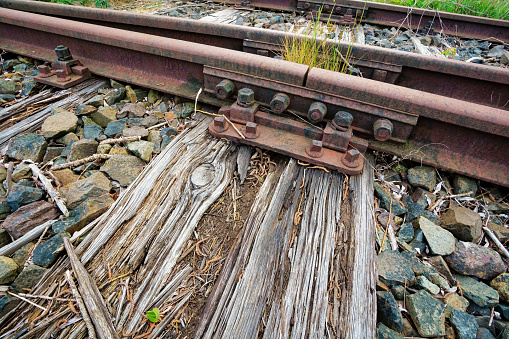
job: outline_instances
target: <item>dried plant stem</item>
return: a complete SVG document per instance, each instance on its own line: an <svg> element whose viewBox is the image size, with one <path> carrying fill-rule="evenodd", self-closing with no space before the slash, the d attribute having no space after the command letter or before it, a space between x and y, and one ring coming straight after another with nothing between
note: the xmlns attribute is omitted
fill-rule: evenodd
<svg viewBox="0 0 509 339"><path fill-rule="evenodd" d="M88 162L99 160L105 160L109 159L115 155L105 154L95 154L88 157L74 161L66 163L60 165L56 165L51 167L51 170L56 171L54 170L59 170L71 167L79 166Z"/></svg>
<svg viewBox="0 0 509 339"><path fill-rule="evenodd" d="M76 300L84 321L87 327L88 331L88 337L92 339L96 339L96 337L95 330L88 313L85 306L82 298L78 291L76 286L71 275L71 273L68 269L66 272L66 279Z"/></svg>
<svg viewBox="0 0 509 339"><path fill-rule="evenodd" d="M109 144L113 144L126 142L137 141L141 140L141 136L132 136L128 137L125 137L108 139L104 140L99 143L99 145Z"/></svg>

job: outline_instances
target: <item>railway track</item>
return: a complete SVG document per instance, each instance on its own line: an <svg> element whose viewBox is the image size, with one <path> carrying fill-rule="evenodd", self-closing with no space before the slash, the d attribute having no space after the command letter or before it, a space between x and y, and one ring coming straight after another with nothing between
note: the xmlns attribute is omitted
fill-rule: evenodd
<svg viewBox="0 0 509 339"><path fill-rule="evenodd" d="M54 48L60 45L66 45L75 57L94 74L113 78L189 98L195 98L200 88L205 89L199 100L220 107L244 133L253 133L253 126L247 123L256 122L254 136L240 141L260 146L352 174L358 173L362 167L362 158L354 150L364 151L367 146L509 187L509 166L507 140L509 136L509 118L506 104L509 100L509 70L353 44L352 54L366 78L361 78L268 58L280 49L278 42L290 35L279 32L178 19L72 7L43 3L23 1L0 1L0 21L0 27L4 33L0 38L0 47L9 51L49 61L55 60ZM238 133L218 119L210 129L213 134L237 140L242 139ZM272 114L280 109L314 121L318 127ZM346 125L339 129L332 125L337 112L346 112ZM498 25L502 39L507 35L507 22ZM238 93L241 88L249 88L254 93ZM343 44L339 47L343 49L351 47ZM483 33L487 39L492 34Z"/></svg>

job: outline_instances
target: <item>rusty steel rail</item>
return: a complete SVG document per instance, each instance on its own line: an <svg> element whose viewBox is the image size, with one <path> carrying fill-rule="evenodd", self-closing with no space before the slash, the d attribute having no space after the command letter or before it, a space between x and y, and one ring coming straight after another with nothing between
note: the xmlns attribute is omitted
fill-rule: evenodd
<svg viewBox="0 0 509 339"><path fill-rule="evenodd" d="M492 67L459 61L371 46L356 44L338 44L344 55L350 50L351 63L361 70L363 77L439 95L503 109L509 111L509 70L502 68ZM13 9L53 16L153 35L187 41L240 51L271 56L281 50L281 42L287 39L303 39L303 37L293 34L242 26L207 23L195 20L139 14L74 6L60 5L45 2L21 0L0 0L0 6Z"/></svg>
<svg viewBox="0 0 509 339"><path fill-rule="evenodd" d="M109 77L142 86L194 99L200 87L205 89L205 95L200 96L200 100L220 107L232 104L232 100L218 92L218 84L230 80L233 89L248 88L254 91L254 98L260 107L270 107L277 95L284 94L288 97L288 110L305 117L311 112L322 112L326 121L333 121L335 112L346 111L353 117L352 127L357 139L351 139L351 144L363 146L362 138L369 139L370 148L380 149L425 163L499 184L509 186L509 159L508 155L509 117L507 111L376 81L309 67L258 55L185 41L35 14L0 8L0 49L49 61L55 60L54 47L65 44L76 58L94 74ZM300 128L304 136L320 137L320 132L310 125ZM390 123L390 132L384 135L390 140L381 142L380 123ZM318 103L321 108L317 111L312 110ZM272 120L262 115L259 119ZM239 111L232 105L231 111ZM235 97L236 89L230 92Z"/></svg>
<svg viewBox="0 0 509 339"><path fill-rule="evenodd" d="M427 23L432 23L431 27L448 35L465 38L509 42L509 21L493 19L417 8L413 8L361 0L233 0L225 0L224 2L241 6L255 7L291 11L310 11L316 17L316 12L322 7L321 20L342 23L349 23L361 20L362 23L385 26L400 26L415 29L426 29Z"/></svg>

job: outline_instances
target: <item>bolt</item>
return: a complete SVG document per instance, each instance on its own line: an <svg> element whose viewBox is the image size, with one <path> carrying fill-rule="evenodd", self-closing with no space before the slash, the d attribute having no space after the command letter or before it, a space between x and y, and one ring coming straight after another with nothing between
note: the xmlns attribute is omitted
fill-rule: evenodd
<svg viewBox="0 0 509 339"><path fill-rule="evenodd" d="M245 133L245 137L248 139L255 139L257 136L257 124L253 122L247 122L246 125Z"/></svg>
<svg viewBox="0 0 509 339"><path fill-rule="evenodd" d="M38 67L39 75L40 77L45 78L53 75L53 73L47 65L39 65Z"/></svg>
<svg viewBox="0 0 509 339"><path fill-rule="evenodd" d="M59 61L67 61L72 59L71 52L70 54L69 48L62 45L61 45L56 48L55 49L56 54Z"/></svg>
<svg viewBox="0 0 509 339"><path fill-rule="evenodd" d="M228 125L227 124L224 116L219 116L214 118L214 130L219 133L226 131L228 129Z"/></svg>
<svg viewBox="0 0 509 339"><path fill-rule="evenodd" d="M290 101L289 97L285 94L281 93L277 93L273 98L270 103L271 108L274 113L279 114L280 114L287 109L290 103Z"/></svg>
<svg viewBox="0 0 509 339"><path fill-rule="evenodd" d="M310 7L310 3L308 2L306 2L303 7L305 8L303 9L309 9Z"/></svg>
<svg viewBox="0 0 509 339"><path fill-rule="evenodd" d="M323 9L325 12L329 12L330 8L330 6L328 5L324 5Z"/></svg>
<svg viewBox="0 0 509 339"><path fill-rule="evenodd" d="M55 73L57 77L57 82L66 82L70 80L70 76L64 71L66 70L58 69L60 70L56 70Z"/></svg>
<svg viewBox="0 0 509 339"><path fill-rule="evenodd" d="M338 111L335 116L331 123L332 127L336 130L340 130L344 131L349 129L351 125L353 120L353 116L349 113L344 111Z"/></svg>
<svg viewBox="0 0 509 339"><path fill-rule="evenodd" d="M253 106L255 102L254 97L254 91L248 88L243 88L238 91L237 102L240 106L247 107Z"/></svg>
<svg viewBox="0 0 509 339"><path fill-rule="evenodd" d="M317 123L322 121L325 116L327 112L327 108L326 107L323 103L319 102L314 102L310 107L308 112L308 116L309 120L313 123Z"/></svg>
<svg viewBox="0 0 509 339"><path fill-rule="evenodd" d="M235 87L232 81L225 79L220 82L215 88L216 97L220 99L226 99L232 95L235 90Z"/></svg>
<svg viewBox="0 0 509 339"><path fill-rule="evenodd" d="M349 149L345 154L342 160L342 163L346 166L352 168L357 167L359 164L360 153L358 150L354 149Z"/></svg>
<svg viewBox="0 0 509 339"><path fill-rule="evenodd" d="M373 126L373 131L375 139L381 141L385 141L389 139L390 139L393 130L393 126L392 122L386 119L379 119L377 120L376 120Z"/></svg>
<svg viewBox="0 0 509 339"><path fill-rule="evenodd" d="M341 6L340 8L339 6L335 8L335 13L339 14L341 11Z"/></svg>
<svg viewBox="0 0 509 339"><path fill-rule="evenodd" d="M316 4L315 6L315 10L318 11L320 10L321 5L320 4Z"/></svg>
<svg viewBox="0 0 509 339"><path fill-rule="evenodd" d="M320 158L318 157L322 156L322 142L319 140L313 140L311 144L307 147L306 148L306 153L310 156L314 158Z"/></svg>

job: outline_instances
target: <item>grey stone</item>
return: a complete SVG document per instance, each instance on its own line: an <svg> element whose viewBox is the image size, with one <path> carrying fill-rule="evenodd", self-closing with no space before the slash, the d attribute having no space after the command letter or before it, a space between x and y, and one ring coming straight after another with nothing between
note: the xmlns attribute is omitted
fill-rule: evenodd
<svg viewBox="0 0 509 339"><path fill-rule="evenodd" d="M471 242L458 242L456 245L456 249L452 254L447 256L444 258L450 268L461 274L475 276L479 278L489 280L506 271L506 266L499 254L490 248L483 247Z"/></svg>
<svg viewBox="0 0 509 339"><path fill-rule="evenodd" d="M150 104L154 104L155 102L161 98L161 96L158 92L151 89L150 89L147 95L147 100Z"/></svg>
<svg viewBox="0 0 509 339"><path fill-rule="evenodd" d="M390 286L400 284L409 286L414 284L415 280L415 275L408 261L397 251L385 251L377 256L377 264L378 274L381 280L386 284Z"/></svg>
<svg viewBox="0 0 509 339"><path fill-rule="evenodd" d="M469 209L461 206L452 206L442 216L442 227L448 230L459 240L471 242L477 242L482 235L482 221L480 215Z"/></svg>
<svg viewBox="0 0 509 339"><path fill-rule="evenodd" d="M492 222L488 222L487 226L497 237L502 243L504 243L509 240L509 229L503 226L497 225L496 223Z"/></svg>
<svg viewBox="0 0 509 339"><path fill-rule="evenodd" d="M47 147L47 143L44 137L41 135L33 133L29 133L29 134L17 136L12 139L10 143L6 154L10 157L20 161L29 159L37 163L41 161L45 153Z"/></svg>
<svg viewBox="0 0 509 339"><path fill-rule="evenodd" d="M496 339L493 335L489 330L485 328L479 327L477 330L477 332L476 339Z"/></svg>
<svg viewBox="0 0 509 339"><path fill-rule="evenodd" d="M109 106L107 107L100 107L97 112L91 114L91 118L100 126L104 128L106 128L110 122L115 121L116 119L117 109L113 107Z"/></svg>
<svg viewBox="0 0 509 339"><path fill-rule="evenodd" d="M430 248L432 254L443 255L447 255L453 253L455 250L455 243L456 241L453 235L448 231L444 229L425 218L421 216L414 221L414 226L415 226L421 229L427 241Z"/></svg>
<svg viewBox="0 0 509 339"><path fill-rule="evenodd" d="M499 305L496 306L495 310L501 314L502 318L506 319L504 320L509 320L509 304L504 303L500 302Z"/></svg>
<svg viewBox="0 0 509 339"><path fill-rule="evenodd" d="M57 234L48 240L42 242L34 249L33 254L33 264L43 267L47 268L53 264L57 258L60 253L56 251L58 248L63 247L63 238L67 236L67 237L71 236L68 233L64 232Z"/></svg>
<svg viewBox="0 0 509 339"><path fill-rule="evenodd" d="M14 101L16 98L16 96L12 94L0 94L0 103L5 103Z"/></svg>
<svg viewBox="0 0 509 339"><path fill-rule="evenodd" d="M489 307L495 307L499 302L499 297L498 292L489 286L481 282L477 281L470 277L461 275L456 275L456 279L461 287L464 297L465 297L478 305L482 307L488 306Z"/></svg>
<svg viewBox="0 0 509 339"><path fill-rule="evenodd" d="M394 297L390 292L384 291L378 291L377 294L377 319L385 325L393 330L397 332L402 332L403 322L402 316L397 303Z"/></svg>
<svg viewBox="0 0 509 339"><path fill-rule="evenodd" d="M431 280L431 282L439 287L444 290L449 290L451 287L449 283L446 278L445 278L440 274L437 272L430 272Z"/></svg>
<svg viewBox="0 0 509 339"><path fill-rule="evenodd" d="M18 93L22 88L22 86L16 82L4 79L0 79L0 94L10 94L14 95Z"/></svg>
<svg viewBox="0 0 509 339"><path fill-rule="evenodd" d="M409 243L409 247L413 250L412 251L416 252L420 254L424 253L425 249L426 249L426 245L424 241L424 235L422 231L423 230L417 229L415 231L414 229L415 234L414 239Z"/></svg>
<svg viewBox="0 0 509 339"><path fill-rule="evenodd" d="M450 293L445 296L442 300L443 302L446 306L446 312L450 312L453 309L457 309L466 312L467 308L469 304L468 300L461 296L456 293Z"/></svg>
<svg viewBox="0 0 509 339"><path fill-rule="evenodd" d="M425 290L431 294L434 295L438 294L440 292L440 288L436 285L434 284L425 277L424 276L420 276L416 278L416 286L424 290Z"/></svg>
<svg viewBox="0 0 509 339"><path fill-rule="evenodd" d="M23 289L30 289L34 287L41 279L44 274L47 270L47 269L32 264L24 268L22 272L18 276L12 284L11 287L14 291L19 292L27 292Z"/></svg>
<svg viewBox="0 0 509 339"><path fill-rule="evenodd" d="M381 200L381 206L392 213L396 215L400 215L406 213L407 209L400 203L391 197L390 193L385 190L382 185L375 181L374 186L377 195ZM160 148L164 148L163 146ZM164 135L163 140L164 142Z"/></svg>
<svg viewBox="0 0 509 339"><path fill-rule="evenodd" d="M49 116L44 122L42 126L42 132L43 136L47 139L53 139L62 136L66 135L67 133L75 131L78 125L78 119L75 114L69 113L61 113Z"/></svg>
<svg viewBox="0 0 509 339"><path fill-rule="evenodd" d="M54 233L67 232L71 234L82 229L87 224L94 220L106 211L114 201L107 193L98 197L91 197L87 199L80 204L69 213L69 216L59 221L52 225L52 229Z"/></svg>
<svg viewBox="0 0 509 339"><path fill-rule="evenodd" d="M95 107L98 108L103 105L104 100L102 95L97 95L93 97L85 102L84 105L90 105Z"/></svg>
<svg viewBox="0 0 509 339"><path fill-rule="evenodd" d="M67 188L61 188L60 192L67 201L67 205L68 209L73 209L77 206L82 202L90 197L96 196L100 196L109 192L112 186L108 178L101 172L96 172L89 177L76 181L68 186Z"/></svg>
<svg viewBox="0 0 509 339"><path fill-rule="evenodd" d="M9 194L6 201L9 205L12 212L16 211L20 207L42 199L45 193L45 191L41 189L16 184L13 185Z"/></svg>
<svg viewBox="0 0 509 339"><path fill-rule="evenodd" d="M57 218L60 214L58 210L51 204L46 201L38 201L21 207L5 219L2 225L14 239L17 239L36 227L47 221Z"/></svg>
<svg viewBox="0 0 509 339"><path fill-rule="evenodd" d="M89 126L84 126L84 136L86 139L93 140L98 140L100 135L102 135L103 131L103 130L100 126L96 125L87 125Z"/></svg>
<svg viewBox="0 0 509 339"><path fill-rule="evenodd" d="M0 256L0 285L4 285L12 283L15 279L18 273L18 266L14 260L8 257L2 256Z"/></svg>
<svg viewBox="0 0 509 339"><path fill-rule="evenodd" d="M142 107L136 104L132 103L129 103L125 104L121 111L117 113L117 117L118 119L125 118L140 118L144 116L146 112L146 110Z"/></svg>
<svg viewBox="0 0 509 339"><path fill-rule="evenodd" d="M136 178L146 164L142 160L135 156L125 155L118 155L107 160L100 170L104 172L111 178L119 182L121 186L128 186Z"/></svg>
<svg viewBox="0 0 509 339"><path fill-rule="evenodd" d="M32 77L25 77L22 82L22 87L21 94L22 96L26 96L30 95L34 93L38 84Z"/></svg>
<svg viewBox="0 0 509 339"><path fill-rule="evenodd" d="M499 58L505 53L504 46L505 45L497 45L490 49L488 55L490 57L494 57Z"/></svg>
<svg viewBox="0 0 509 339"><path fill-rule="evenodd" d="M138 126L132 126L134 127L126 128L123 131L123 136L126 137L131 137L138 136L142 138L146 138L147 137L149 133L148 130L142 127Z"/></svg>
<svg viewBox="0 0 509 339"><path fill-rule="evenodd" d="M428 279L432 279L431 278L428 272L428 268L424 265L422 263L416 256L415 253L411 252L403 252L402 251L401 256L407 260L411 267L415 275L418 276L425 275Z"/></svg>
<svg viewBox="0 0 509 339"><path fill-rule="evenodd" d="M73 161L85 158L94 154L95 154L98 146L98 142L94 140L83 139L77 141L72 144L69 155L68 160Z"/></svg>
<svg viewBox="0 0 509 339"><path fill-rule="evenodd" d="M77 115L90 115L98 111L97 107L90 105L83 104L81 105L80 105L76 108L75 113Z"/></svg>
<svg viewBox="0 0 509 339"><path fill-rule="evenodd" d="M111 106L119 102L125 98L126 94L125 88L121 87L113 91L109 92L104 98L107 104Z"/></svg>
<svg viewBox="0 0 509 339"><path fill-rule="evenodd" d="M476 321L474 316L466 313L459 310L453 309L451 313L451 322L453 326L456 331L458 339L475 339L477 334L478 325Z"/></svg>
<svg viewBox="0 0 509 339"><path fill-rule="evenodd" d="M445 308L443 304L431 296L428 292L422 290L407 297L407 307L410 315L420 335L424 337L432 337L445 335Z"/></svg>
<svg viewBox="0 0 509 339"><path fill-rule="evenodd" d="M48 148L47 146L46 152L43 159L43 163L49 162L50 161L60 156L64 148L65 147L57 146L49 146Z"/></svg>
<svg viewBox="0 0 509 339"><path fill-rule="evenodd" d="M2 227L0 227L0 248L6 245L7 245L12 242L9 233Z"/></svg>
<svg viewBox="0 0 509 339"><path fill-rule="evenodd" d="M471 192L469 196L473 197L476 195L477 191L477 185L475 181L465 177L458 175L454 178L453 182L454 192L456 194L463 194Z"/></svg>
<svg viewBox="0 0 509 339"><path fill-rule="evenodd" d="M194 102L183 102L185 103L180 103L170 110L170 112L172 112L179 118L186 118L190 116L194 111L195 107Z"/></svg>
<svg viewBox="0 0 509 339"><path fill-rule="evenodd" d="M135 155L141 159L146 162L149 162L151 158L154 147L154 143L142 140L138 141L136 141L127 143L127 149Z"/></svg>
<svg viewBox="0 0 509 339"><path fill-rule="evenodd" d="M66 147L71 141L75 141L79 140L75 133L69 133L64 136L55 140L57 142L65 145Z"/></svg>
<svg viewBox="0 0 509 339"><path fill-rule="evenodd" d="M32 246L35 244L32 242L30 242L20 248L16 251L14 253L11 258L15 261L19 268L19 270L21 270L28 259L31 252Z"/></svg>
<svg viewBox="0 0 509 339"><path fill-rule="evenodd" d="M27 179L32 177L32 172L30 168L27 164L20 164L13 170L11 178L16 183L23 179Z"/></svg>
<svg viewBox="0 0 509 339"><path fill-rule="evenodd" d="M53 115L59 114L62 113L69 114L73 114L73 113L61 107L56 106L52 106L50 109L50 114Z"/></svg>
<svg viewBox="0 0 509 339"><path fill-rule="evenodd" d="M436 173L434 168L425 166L420 166L411 168L407 171L408 177L408 181L414 186L423 188L429 191L433 191L436 184Z"/></svg>
<svg viewBox="0 0 509 339"><path fill-rule="evenodd" d="M407 214L407 221L411 221L420 216L424 212L425 208L427 205L426 197L425 196L421 196L421 198L416 202L414 202L412 198L410 196L406 195L402 198L403 205L404 204L408 211Z"/></svg>
<svg viewBox="0 0 509 339"><path fill-rule="evenodd" d="M136 93L131 87L132 86L127 85L126 87L125 85L126 95L126 99L128 99L130 103L136 103L136 102L138 99Z"/></svg>
<svg viewBox="0 0 509 339"><path fill-rule="evenodd" d="M104 130L104 134L109 137L113 137L121 134L126 127L127 119L128 118L125 118L110 122L107 126L108 127Z"/></svg>
<svg viewBox="0 0 509 339"><path fill-rule="evenodd" d="M440 226L442 223L441 219L439 217L428 210L425 210L423 214L421 215L436 224Z"/></svg>
<svg viewBox="0 0 509 339"><path fill-rule="evenodd" d="M14 66L21 64L21 61L17 59L10 59L2 62L2 66L4 70L9 70L14 68Z"/></svg>
<svg viewBox="0 0 509 339"><path fill-rule="evenodd" d="M113 87L115 89L126 88L124 87L126 86L121 83L115 80L111 79L110 78L110 83L111 87Z"/></svg>
<svg viewBox="0 0 509 339"><path fill-rule="evenodd" d="M379 323L377 327L377 331L376 336L377 339L404 339L403 335L393 330L386 326L382 323Z"/></svg>
<svg viewBox="0 0 509 339"><path fill-rule="evenodd" d="M497 290L501 299L507 302L509 302L509 273L503 273L495 277L492 281L491 279L490 285L491 287Z"/></svg>
<svg viewBox="0 0 509 339"><path fill-rule="evenodd" d="M509 63L509 52L505 51L503 55L501 56L499 61L500 63L500 64L504 65L508 65Z"/></svg>

